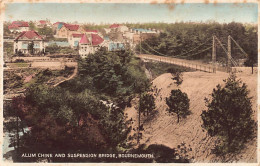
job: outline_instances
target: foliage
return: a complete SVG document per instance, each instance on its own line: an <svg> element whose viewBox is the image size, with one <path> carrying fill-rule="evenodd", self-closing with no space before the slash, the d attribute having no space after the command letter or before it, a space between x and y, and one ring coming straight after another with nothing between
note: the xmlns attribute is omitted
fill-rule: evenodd
<svg viewBox="0 0 260 166"><path fill-rule="evenodd" d="M133 160L132 162L136 162L137 161L141 163L147 162L158 163L189 163L192 161L192 157L189 157L188 152L192 151L192 149L187 147L186 147L185 143L183 143L179 145L178 144L177 148L171 148L164 145L156 144L152 144L147 147L145 144L140 145L138 149L133 149L135 150L130 151L130 153L139 154L152 154L153 156L153 158L149 159L150 158L145 158L137 160ZM130 162L132 160L127 160L127 162Z"/></svg>
<svg viewBox="0 0 260 166"><path fill-rule="evenodd" d="M206 129L210 136L216 136L220 139L220 143L216 146L215 151L216 154L222 154L239 152L243 147L246 141L252 138L255 127L255 123L252 117L252 106L251 99L252 98L248 97L249 92L247 88L246 84L242 83L241 80L237 80L235 75L232 74L228 79L224 80L225 84L223 88L219 85L214 89L211 95L212 99L205 99L208 110L204 110L201 115L203 122L202 127Z"/></svg>
<svg viewBox="0 0 260 166"><path fill-rule="evenodd" d="M221 40L225 47L227 47L227 36L231 35L244 50L253 57L257 59L257 26L250 26L239 23L234 22L221 24L216 22L198 23L199 24L178 22L169 24L165 23L158 23L136 24L129 24L130 27L135 28L154 28L162 31L159 36L155 36L142 42L142 48L150 52L151 54L171 56L177 56L178 58L193 59L206 59L210 58L211 52L212 40L212 36L215 35ZM232 48L232 54L236 55L233 59L240 58L246 58L240 50L234 45ZM217 62L222 58L226 58L227 57L225 53L219 45L217 47ZM140 49L140 44L136 48ZM252 54L251 51L255 52Z"/></svg>
<svg viewBox="0 0 260 166"><path fill-rule="evenodd" d="M78 54L78 51L73 49L69 47L62 47L58 46L55 42L55 44L52 44L46 47L45 51L51 54L59 53L62 54Z"/></svg>
<svg viewBox="0 0 260 166"><path fill-rule="evenodd" d="M30 54L34 54L34 42L33 41L29 43L28 44L28 48L27 49L29 50Z"/></svg>
<svg viewBox="0 0 260 166"><path fill-rule="evenodd" d="M132 54L126 51L118 52L107 52L102 50L94 54L90 55L85 59L81 60L79 63L79 72L80 76L85 77L91 77L91 83L97 92L106 94L113 98L114 97L120 98L122 99L131 94L144 92L145 90L149 88L150 84L148 79L147 79L143 70L139 65L140 61L135 59Z"/></svg>
<svg viewBox="0 0 260 166"><path fill-rule="evenodd" d="M29 24L29 29L32 30L37 31L37 28L33 21L31 21L27 24Z"/></svg>
<svg viewBox="0 0 260 166"><path fill-rule="evenodd" d="M249 66L252 67L252 75L253 73L253 68L256 63L257 65L258 59L258 53L257 49L253 49L253 48L257 48L258 43L258 39L257 30L253 27L248 27L246 31L246 34L251 37L250 38L246 38L247 42L247 44L245 50L247 54L248 52L248 54L247 58L245 62L245 66Z"/></svg>
<svg viewBox="0 0 260 166"><path fill-rule="evenodd" d="M78 76L74 79L53 88L46 85L45 82L55 75L55 72L48 70L42 71L35 75L33 82L27 89L24 97L17 97L12 100L12 104L10 109L17 111L16 115L18 115L25 127L30 127L30 131L24 133L19 140L20 153L67 153L113 153L122 152L122 149L126 149L130 146L127 142L127 136L130 131L129 124L123 111L126 105L123 101L128 100L136 93L140 93L149 88L149 82L145 76L143 69L137 67L140 62L127 52L115 53L101 52L80 61ZM72 161L76 162L85 161L110 161L110 159L102 158L93 159L83 158L66 158L48 158L48 162L57 162ZM104 88L97 85L98 81L108 81L116 87L115 92L110 91L107 87ZM18 161L29 161L31 159L19 158ZM37 157L31 160L38 161ZM103 101L109 101L107 105ZM107 86L104 82L101 85Z"/></svg>
<svg viewBox="0 0 260 166"><path fill-rule="evenodd" d="M6 52L8 57L11 58L14 53L13 44L14 43L7 42L3 42L4 46L3 45L4 52Z"/></svg>
<svg viewBox="0 0 260 166"><path fill-rule="evenodd" d="M8 27L10 24L11 23L8 23L4 22L3 27L3 32L4 36L12 35L11 34L11 32Z"/></svg>
<svg viewBox="0 0 260 166"><path fill-rule="evenodd" d="M41 35L43 35L47 37L48 38L53 38L54 33L53 32L52 28L45 26L41 28L38 28L38 33Z"/></svg>
<svg viewBox="0 0 260 166"><path fill-rule="evenodd" d="M152 94L146 93L147 92L143 93L142 93L140 97L139 104L139 111L145 115L145 114L148 115L155 110L156 106L155 105L155 100Z"/></svg>
<svg viewBox="0 0 260 166"><path fill-rule="evenodd" d="M4 75L9 79L4 79L3 83L5 91L7 89L12 89L19 88L23 86L23 81L22 77L13 72L5 72Z"/></svg>
<svg viewBox="0 0 260 166"><path fill-rule="evenodd" d="M168 112L172 114L173 113L177 114L178 120L178 124L180 117L186 118L185 117L190 114L189 107L189 101L187 94L183 92L179 89L175 90L172 90L170 96L166 98L166 104L168 105L169 109L167 109Z"/></svg>
<svg viewBox="0 0 260 166"><path fill-rule="evenodd" d="M147 70L151 72L152 76L152 78L155 78L164 73L172 73L170 74L174 75L178 72L188 72L193 71L192 69L176 65L172 64L169 64L161 62L144 62L144 64Z"/></svg>
<svg viewBox="0 0 260 166"><path fill-rule="evenodd" d="M181 72L177 72L176 74L172 74L173 76L173 78L172 79L176 81L177 86L181 85L183 81L182 74Z"/></svg>

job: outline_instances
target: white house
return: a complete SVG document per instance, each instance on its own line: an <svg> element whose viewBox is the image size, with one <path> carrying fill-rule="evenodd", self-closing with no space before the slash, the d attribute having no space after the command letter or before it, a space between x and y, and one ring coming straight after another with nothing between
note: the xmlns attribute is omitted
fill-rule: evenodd
<svg viewBox="0 0 260 166"><path fill-rule="evenodd" d="M100 49L101 46L103 45L104 39L97 34L92 33L90 34L84 34L81 39L79 43L79 55L83 58L87 57L87 55L95 53L96 51Z"/></svg>
<svg viewBox="0 0 260 166"><path fill-rule="evenodd" d="M45 52L45 46L43 38L37 32L33 31L25 31L21 33L20 34L14 41L14 53L18 53L19 51L25 54L26 54L30 53L28 47L29 43L33 43L34 53L36 54L40 53Z"/></svg>
<svg viewBox="0 0 260 166"><path fill-rule="evenodd" d="M18 21L13 21L8 27L8 28L12 33L14 32L18 32L29 31L29 26L28 22Z"/></svg>
<svg viewBox="0 0 260 166"><path fill-rule="evenodd" d="M84 34L80 33L74 33L71 35L70 36L68 39L68 42L72 49L73 48L77 48L79 45L79 43Z"/></svg>

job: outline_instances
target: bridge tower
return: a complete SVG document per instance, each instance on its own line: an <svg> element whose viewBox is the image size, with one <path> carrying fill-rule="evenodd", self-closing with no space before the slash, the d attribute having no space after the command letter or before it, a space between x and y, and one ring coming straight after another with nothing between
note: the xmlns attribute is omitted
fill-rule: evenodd
<svg viewBox="0 0 260 166"><path fill-rule="evenodd" d="M231 37L229 34L228 39L228 54L227 67L228 72L231 72Z"/></svg>
<svg viewBox="0 0 260 166"><path fill-rule="evenodd" d="M212 57L213 69L213 73L216 73L216 49L215 36L213 35L212 51Z"/></svg>

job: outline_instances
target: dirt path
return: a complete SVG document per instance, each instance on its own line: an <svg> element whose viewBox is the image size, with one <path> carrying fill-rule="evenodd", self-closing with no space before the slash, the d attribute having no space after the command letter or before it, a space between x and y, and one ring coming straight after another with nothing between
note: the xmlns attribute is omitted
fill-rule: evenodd
<svg viewBox="0 0 260 166"><path fill-rule="evenodd" d="M180 143L184 142L192 147L193 151L188 154L195 157L194 162L221 162L211 152L211 150L214 146L215 139L207 135L207 132L202 129L202 121L200 116L202 111L206 109L204 98L208 97L217 84L223 84L223 79L228 77L228 73L217 72L216 74L201 72L187 72L182 74L184 80L180 87L183 92L186 92L190 100L190 109L192 113L185 119L181 119L179 125L177 122L177 117L173 115L171 116L166 113L167 106L165 103L165 98L169 95L171 90L177 88L172 79L171 74L167 73L158 77L153 81L153 85L157 87L159 91L158 95L156 97L156 104L158 112L153 119L148 122L144 123L144 128L143 137L140 143L153 144L163 144L172 148L176 148ZM257 105L257 79L256 75L237 74L240 79L247 84L250 91L250 94L253 98L254 119L257 120L257 116L256 112L257 108L256 103ZM256 162L256 147L257 145L255 139L252 142L248 143L247 147L238 157L240 162ZM137 112L134 107L138 102L136 98L132 107L126 109L126 113L134 120L134 126L137 126Z"/></svg>
<svg viewBox="0 0 260 166"><path fill-rule="evenodd" d="M76 65L72 75L69 77L55 84L54 87L55 87L64 82L72 79L77 75L78 70L78 66Z"/></svg>

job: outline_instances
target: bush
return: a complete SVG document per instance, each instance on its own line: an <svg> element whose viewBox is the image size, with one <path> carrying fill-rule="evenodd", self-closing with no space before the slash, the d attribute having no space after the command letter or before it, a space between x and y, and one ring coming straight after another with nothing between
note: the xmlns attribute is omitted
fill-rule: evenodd
<svg viewBox="0 0 260 166"><path fill-rule="evenodd" d="M21 63L25 62L24 59L17 59L13 62L16 63Z"/></svg>
<svg viewBox="0 0 260 166"><path fill-rule="evenodd" d="M178 118L178 124L180 117L186 118L185 117L190 114L189 107L189 101L187 94L183 92L179 89L175 90L173 90L171 91L171 95L167 98L166 99L166 103L168 106L169 107L168 112L171 113L176 113Z"/></svg>
<svg viewBox="0 0 260 166"><path fill-rule="evenodd" d="M232 153L237 152L242 149L244 145L253 135L255 127L255 123L252 119L252 104L250 98L248 96L249 92L246 85L239 80L237 80L235 75L232 74L228 79L224 80L226 86L222 87L218 84L215 90L215 87L211 95L212 99L205 99L208 110L204 110L201 115L203 122L202 127L206 129L210 136L218 136L220 142L215 146L214 153L221 155L228 153Z"/></svg>
<svg viewBox="0 0 260 166"><path fill-rule="evenodd" d="M140 98L139 103L139 111L145 115L145 114L148 115L155 110L156 106L155 108L155 100L152 94L144 93L143 93Z"/></svg>

